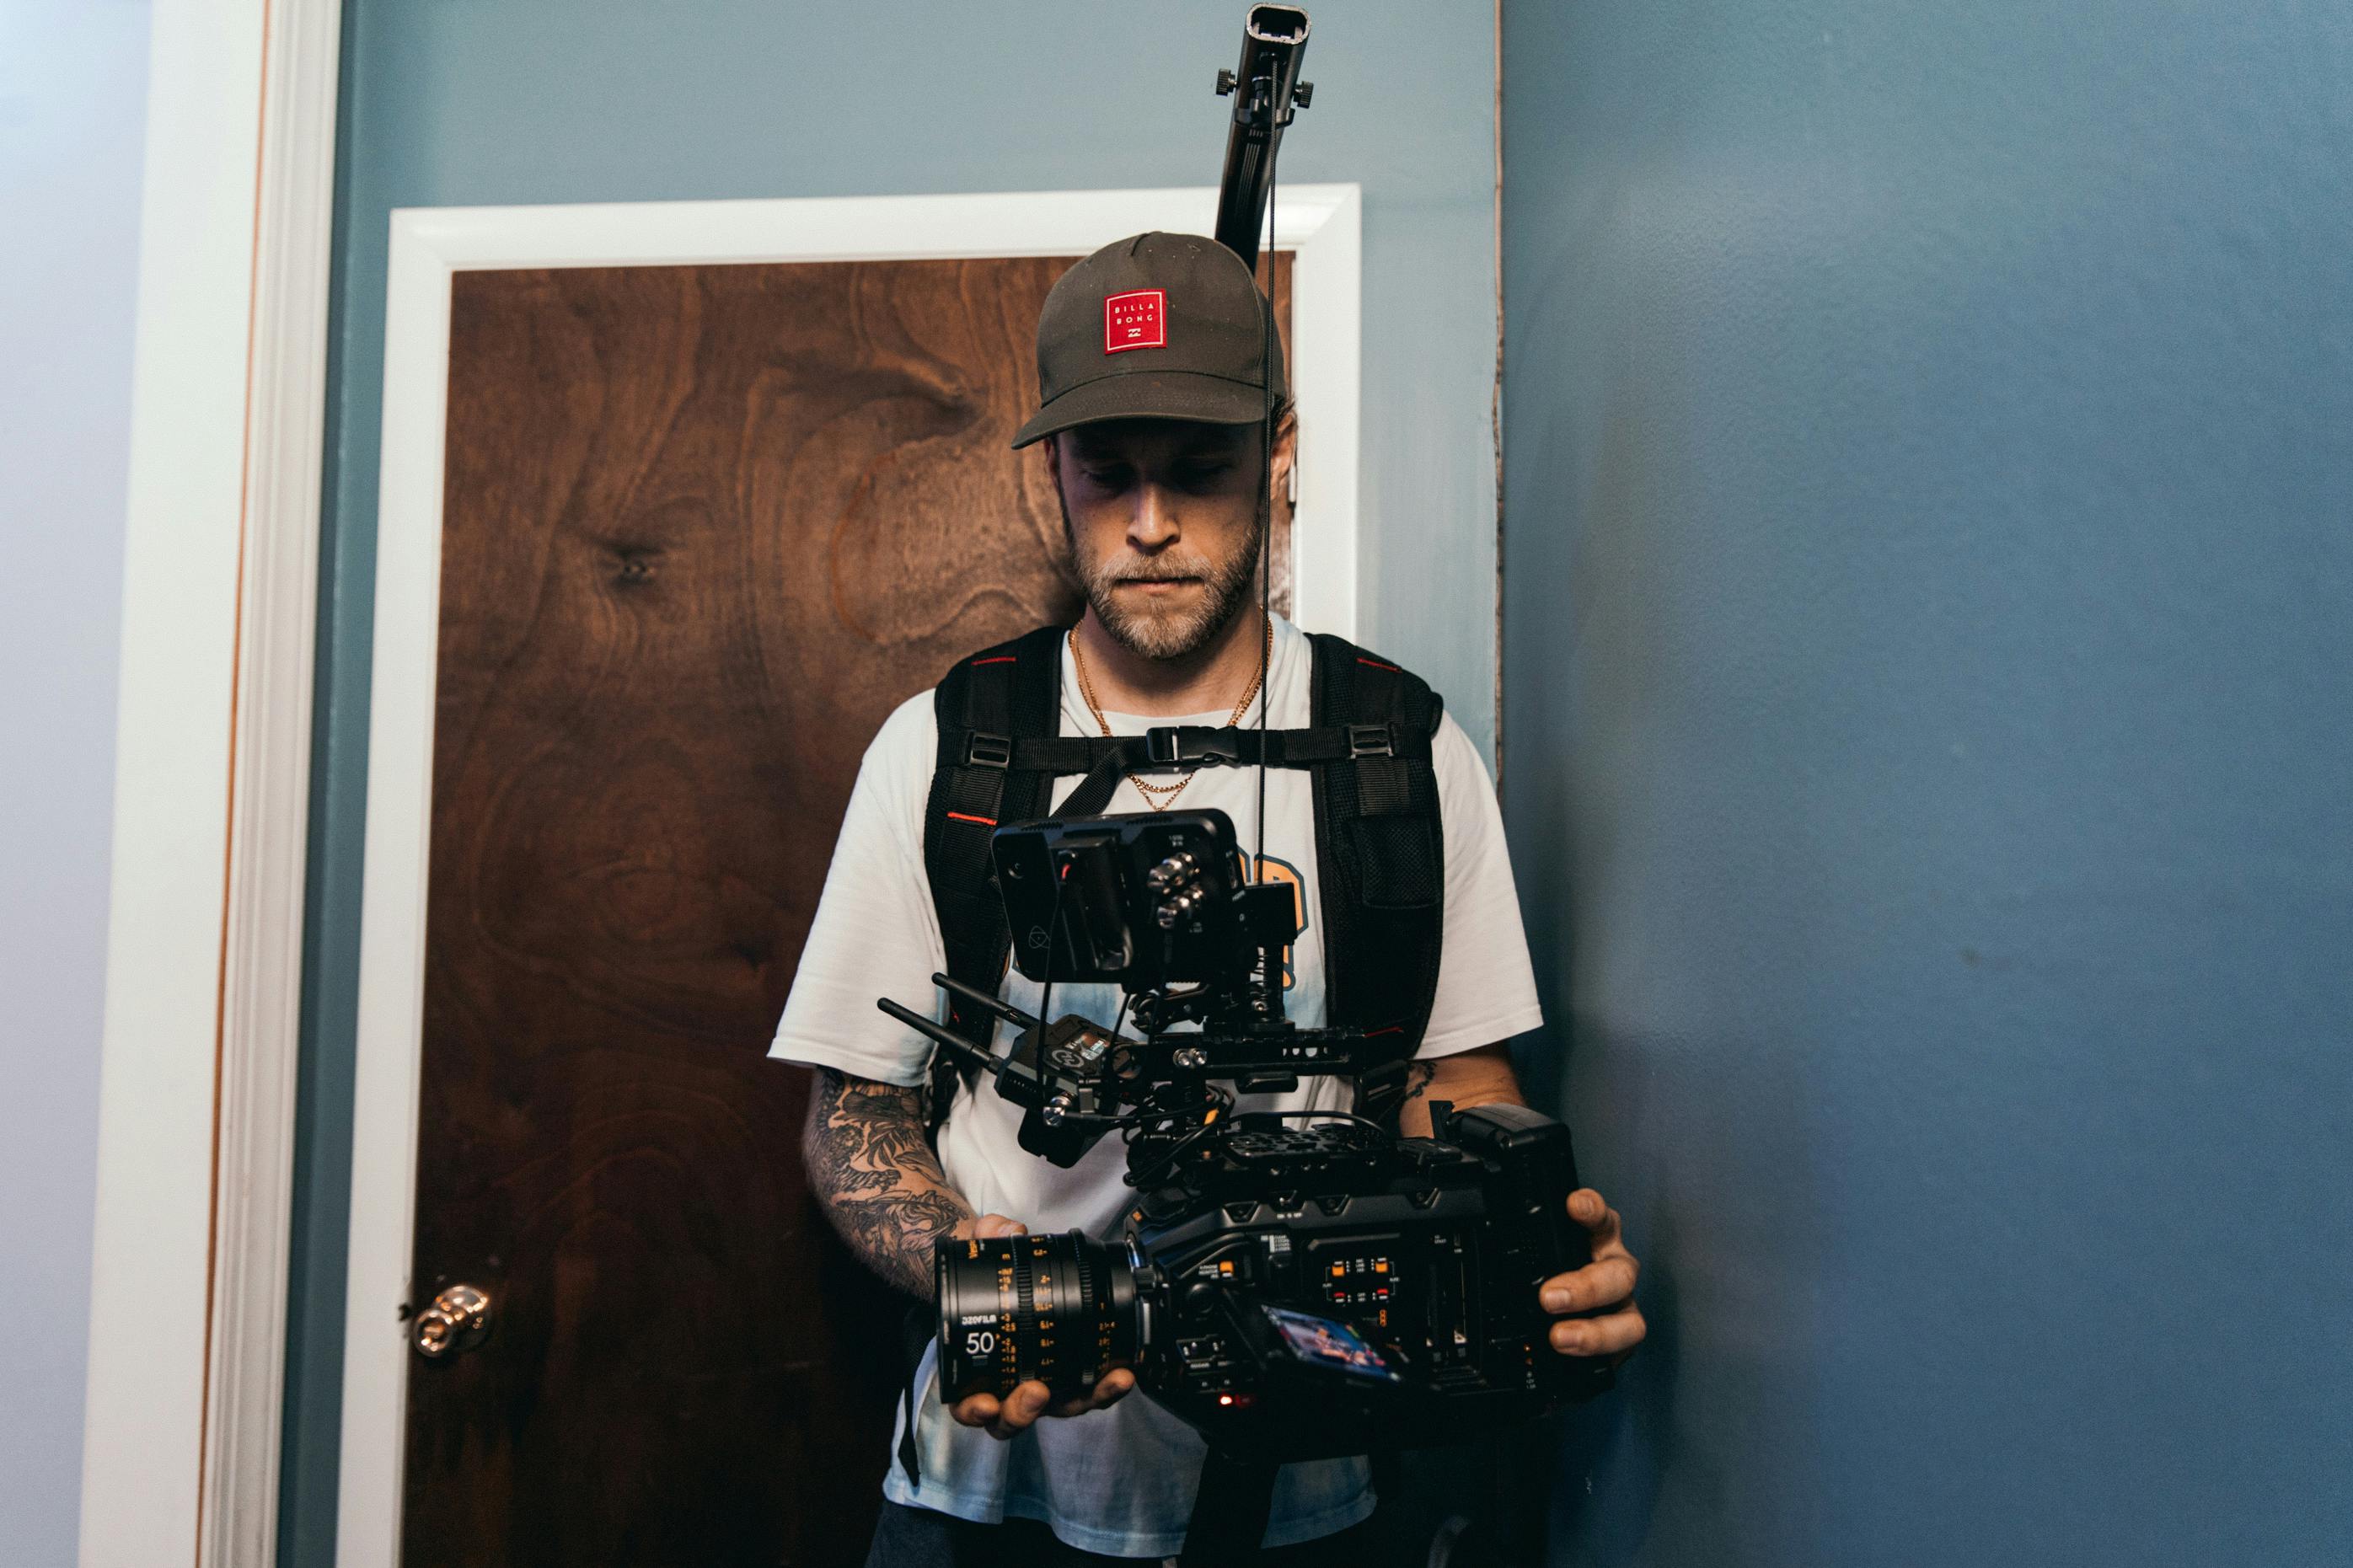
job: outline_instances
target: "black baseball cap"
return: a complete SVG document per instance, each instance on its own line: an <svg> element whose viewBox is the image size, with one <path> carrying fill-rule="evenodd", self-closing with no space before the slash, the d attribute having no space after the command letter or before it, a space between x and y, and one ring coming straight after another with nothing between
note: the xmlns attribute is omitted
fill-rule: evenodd
<svg viewBox="0 0 2353 1568"><path fill-rule="evenodd" d="M1245 261L1208 236L1152 232L1114 242L1073 265L1053 286L1041 310L1037 333L1040 408L1018 429L1011 445L1018 448L1076 426L1117 418L1162 417L1224 424L1256 423L1267 414L1269 374L1277 407L1286 400L1282 348L1269 305Z"/></svg>

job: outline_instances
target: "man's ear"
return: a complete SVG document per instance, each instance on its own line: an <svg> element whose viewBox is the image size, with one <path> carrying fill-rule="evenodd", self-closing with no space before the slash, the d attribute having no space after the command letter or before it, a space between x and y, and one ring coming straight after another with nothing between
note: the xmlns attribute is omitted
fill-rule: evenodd
<svg viewBox="0 0 2353 1568"><path fill-rule="evenodd" d="M1278 417L1274 434L1271 481L1272 493L1289 499L1296 458L1298 423L1294 408L1286 407Z"/></svg>

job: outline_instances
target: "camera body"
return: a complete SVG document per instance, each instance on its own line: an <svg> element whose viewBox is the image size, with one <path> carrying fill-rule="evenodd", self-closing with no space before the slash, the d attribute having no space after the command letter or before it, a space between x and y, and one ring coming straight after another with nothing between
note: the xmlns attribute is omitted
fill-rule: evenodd
<svg viewBox="0 0 2353 1568"><path fill-rule="evenodd" d="M1133 1365L1144 1390L1226 1452L1283 1461L1458 1441L1599 1393L1609 1384L1607 1368L1552 1352L1536 1292L1541 1279L1588 1260L1583 1233L1565 1212L1576 1179L1567 1129L1523 1107L1483 1107L1453 1113L1440 1106L1436 1138L1398 1140L1350 1122L1296 1128L1248 1117L1137 1199L1116 1243L1071 1233L943 1244L938 1254L942 1397L949 1401L1039 1378L1060 1395L1083 1391L1113 1364Z"/></svg>
<svg viewBox="0 0 2353 1568"><path fill-rule="evenodd" d="M1306 1076L1348 1076L1396 1057L1396 1047L1348 1029L1299 1028L1282 1014L1281 952L1298 933L1289 889L1246 883L1229 819L1208 811L1029 823L998 828L992 841L1017 965L1036 981L1116 981L1125 986L1142 1039L1072 1016L1050 1024L944 975L934 980L1019 1029L1012 1051L998 1058L892 1001L881 1007L996 1079L999 1096L1024 1108L1023 1147L1066 1166L1113 1130L1124 1137L1133 1201L1116 1239L1078 1232L940 1243L934 1256L943 1401L1040 1380L1060 1397L1090 1389L1113 1365L1133 1366L1144 1392L1201 1431L1220 1452L1276 1462L1456 1441L1529 1418L1609 1386L1608 1368L1551 1352L1539 1282L1590 1261L1587 1235L1566 1212L1577 1179L1567 1128L1523 1106L1431 1107L1432 1136L1410 1139L1343 1110L1235 1112L1236 1092L1289 1092Z"/></svg>
<svg viewBox="0 0 2353 1568"><path fill-rule="evenodd" d="M1166 1323L1147 1322L1139 1376L1160 1401L1224 1448L1287 1459L1360 1452L1369 1446L1436 1446L1523 1420L1591 1392L1596 1366L1554 1353L1536 1294L1542 1279L1590 1260L1585 1233L1567 1215L1565 1199L1576 1184L1567 1128L1523 1107L1488 1107L1440 1115L1433 1139L1395 1139L1345 1123L1240 1130L1175 1184L1144 1195L1125 1223L1131 1247L1166 1285Z"/></svg>

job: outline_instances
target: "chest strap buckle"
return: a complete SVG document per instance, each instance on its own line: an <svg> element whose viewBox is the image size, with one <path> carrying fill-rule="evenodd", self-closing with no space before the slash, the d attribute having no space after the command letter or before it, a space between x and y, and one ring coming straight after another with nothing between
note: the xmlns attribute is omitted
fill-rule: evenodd
<svg viewBox="0 0 2353 1568"><path fill-rule="evenodd" d="M1169 727L1154 727L1146 731L1148 762L1157 766L1208 765L1238 765L1242 762L1240 731L1197 726Z"/></svg>

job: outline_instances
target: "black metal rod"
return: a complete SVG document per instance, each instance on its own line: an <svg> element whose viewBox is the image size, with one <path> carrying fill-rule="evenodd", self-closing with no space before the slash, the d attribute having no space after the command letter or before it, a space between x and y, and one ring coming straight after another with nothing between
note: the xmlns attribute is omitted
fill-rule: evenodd
<svg viewBox="0 0 2353 1568"><path fill-rule="evenodd" d="M1221 178L1214 238L1246 261L1255 265L1266 212L1275 146L1293 118L1299 88L1298 72L1311 27L1306 11L1291 5L1253 5L1246 18L1240 58L1231 89L1235 103Z"/></svg>

